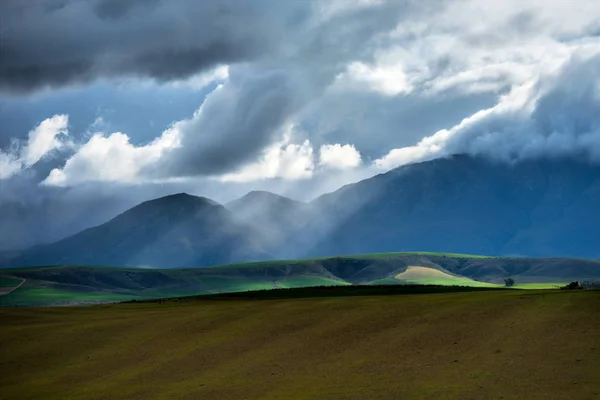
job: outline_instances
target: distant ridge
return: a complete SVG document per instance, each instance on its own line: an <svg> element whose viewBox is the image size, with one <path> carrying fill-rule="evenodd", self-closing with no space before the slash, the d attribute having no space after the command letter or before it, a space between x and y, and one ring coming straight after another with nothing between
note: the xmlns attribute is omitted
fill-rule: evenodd
<svg viewBox="0 0 600 400"><path fill-rule="evenodd" d="M424 249L434 252L545 257L600 258L600 166L574 159L532 160L509 164L468 156L455 156L407 165L342 188L307 204L265 191L254 191L223 206L207 198L179 193L144 202L102 224L52 244L30 248L16 255L9 253L0 255L0 263L3 267L62 264L143 266L167 268L205 266L259 260L396 252Z"/></svg>
<svg viewBox="0 0 600 400"><path fill-rule="evenodd" d="M9 261L10 265L50 265L54 264L111 265L154 267L191 267L270 258L270 255L263 250L256 234L251 227L237 221L226 208L210 199L179 193L144 202L126 211L104 224L83 231L53 244L35 247L25 252L18 257Z"/></svg>

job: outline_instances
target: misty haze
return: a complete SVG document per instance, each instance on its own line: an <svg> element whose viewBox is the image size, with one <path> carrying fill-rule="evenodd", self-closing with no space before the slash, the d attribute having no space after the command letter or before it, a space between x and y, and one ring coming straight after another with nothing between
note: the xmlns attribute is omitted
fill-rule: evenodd
<svg viewBox="0 0 600 400"><path fill-rule="evenodd" d="M600 399L600 165L600 5L597 0L289 0L3 0L0 6L0 399L457 399Z"/></svg>

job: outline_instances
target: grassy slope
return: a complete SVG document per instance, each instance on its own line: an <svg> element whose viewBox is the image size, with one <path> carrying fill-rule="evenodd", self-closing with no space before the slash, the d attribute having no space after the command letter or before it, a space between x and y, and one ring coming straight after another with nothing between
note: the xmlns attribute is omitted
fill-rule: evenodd
<svg viewBox="0 0 600 400"><path fill-rule="evenodd" d="M480 282L469 278L451 275L433 268L413 266L409 266L406 271L399 274L393 277L384 278L369 282L370 285L418 284L427 285L437 285L460 286L500 288L504 285L493 284L485 282Z"/></svg>
<svg viewBox="0 0 600 400"><path fill-rule="evenodd" d="M404 256L418 255L460 258L485 259L495 257L477 255L454 253L426 252L390 252L386 253L357 254L347 255L331 256L301 259L275 260L253 262L227 265L211 266L207 268L216 268L247 267L245 268L258 267L279 266L282 264L296 264L315 261L325 260L338 257L357 259L383 259Z"/></svg>
<svg viewBox="0 0 600 400"><path fill-rule="evenodd" d="M460 267L474 262L483 264L470 269L469 277L475 271L489 271L488 264L502 265L506 262L516 265L513 271L524 271L518 265L532 261L545 263L544 259L507 259L461 254L421 252L401 252L294 260L280 260L204 268L147 270L133 268L101 267L88 268L67 266L51 267L37 267L0 270L0 280L11 284L18 281L11 274L27 279L23 286L9 294L0 297L0 306L33 306L37 305L85 303L103 301L108 302L139 298L154 298L277 288L346 284L350 282L356 284L403 284L465 285L483 287L497 287L502 285L480 282L486 278L475 280L463 276L441 276L435 274L436 270L429 268L434 274L408 278L396 274L408 266L417 265L438 266L462 275ZM536 280L535 271L533 276L522 277L515 275L518 284L517 288L530 289L552 288L565 283L556 278L546 277ZM513 272L492 268L495 274L505 274L499 276L510 276ZM356 267L356 271L344 276L343 271L351 271ZM563 270L566 264L562 264L555 270ZM61 281L54 281L60 275Z"/></svg>
<svg viewBox="0 0 600 400"><path fill-rule="evenodd" d="M6 276L4 276L0 275L0 287L15 287L19 285L22 281L21 279L13 278Z"/></svg>
<svg viewBox="0 0 600 400"><path fill-rule="evenodd" d="M395 276L394 279L398 280L403 283L412 284L445 285L469 286L476 287L502 287L500 285L476 281L466 277L454 276L433 268L414 266L409 266L406 271Z"/></svg>
<svg viewBox="0 0 600 400"><path fill-rule="evenodd" d="M568 284L570 282L556 282L554 283L522 283L514 285L513 288L522 289L556 289L564 286Z"/></svg>
<svg viewBox="0 0 600 400"><path fill-rule="evenodd" d="M59 304L63 305L102 302L115 302L141 298L141 296L123 295L108 293L97 293L75 292L59 290L45 287L22 287L4 296L0 296L0 306L6 307L21 306L29 306L31 307L48 305L49 303L58 305Z"/></svg>
<svg viewBox="0 0 600 400"><path fill-rule="evenodd" d="M224 292L232 292L254 290L272 289L275 287L273 283L274 282L245 279L236 277L207 277L200 280L214 293Z"/></svg>
<svg viewBox="0 0 600 400"><path fill-rule="evenodd" d="M312 276L298 276L296 277L288 278L277 282L278 286L282 288L294 288L305 287L328 286L338 286L351 285L348 283L343 281L326 278L322 277Z"/></svg>
<svg viewBox="0 0 600 400"><path fill-rule="evenodd" d="M252 300L208 300L188 303L130 304L76 308L0 310L2 361L0 365L0 398L61 399L229 399L436 399L593 399L600 396L600 321L597 317L600 295L598 291L555 291L527 292L505 291L388 296L344 297L260 301Z"/></svg>

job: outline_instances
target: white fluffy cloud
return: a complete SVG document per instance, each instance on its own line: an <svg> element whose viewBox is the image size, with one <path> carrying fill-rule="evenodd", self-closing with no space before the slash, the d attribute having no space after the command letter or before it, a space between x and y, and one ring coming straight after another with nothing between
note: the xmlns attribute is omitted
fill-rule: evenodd
<svg viewBox="0 0 600 400"><path fill-rule="evenodd" d="M380 93L386 96L394 96L403 93L409 93L412 88L400 63L388 65L370 65L360 62L354 62L349 64L346 71L336 77L334 88L360 90L368 90Z"/></svg>
<svg viewBox="0 0 600 400"><path fill-rule="evenodd" d="M472 93L497 91L526 83L544 72L561 64L580 47L588 45L599 28L600 13L597 0L579 0L576 5L559 0L535 1L522 1L510 0L499 2L469 0L465 1L448 1L437 4L429 3L430 10L417 18L400 19L396 28L379 36L371 58L367 61L359 59L349 61L344 72L338 75L334 87L339 89L372 91L387 96L403 95L414 92L432 95L449 90Z"/></svg>
<svg viewBox="0 0 600 400"><path fill-rule="evenodd" d="M359 151L353 145L349 144L342 145L340 144L327 144L321 146L319 152L319 165L327 168L338 169L345 169L358 167L361 163L361 156Z"/></svg>
<svg viewBox="0 0 600 400"><path fill-rule="evenodd" d="M43 121L35 128L29 132L27 144L18 149L19 143L16 149L12 149L6 152L0 151L0 179L5 179L17 174L24 169L34 165L54 150L59 149L68 144L59 137L68 135L67 127L69 118L65 115L56 115Z"/></svg>
<svg viewBox="0 0 600 400"><path fill-rule="evenodd" d="M35 164L43 157L51 151L60 147L63 143L57 137L62 134L67 135L68 116L64 115L56 115L51 118L44 120L40 125L30 132L27 145L23 150L21 158L26 166L30 166Z"/></svg>
<svg viewBox="0 0 600 400"><path fill-rule="evenodd" d="M156 163L165 152L179 146L179 137L177 131L169 129L158 138L146 145L137 147L131 144L127 135L119 132L113 133L107 136L101 133L94 134L87 143L81 146L73 156L67 160L63 168L53 169L43 183L47 185L62 186L70 186L86 182L102 181L107 182L121 182L134 183L145 179L139 174L143 168Z"/></svg>
<svg viewBox="0 0 600 400"><path fill-rule="evenodd" d="M292 143L292 135L287 134L282 142L277 143L265 150L259 161L249 165L234 173L226 174L219 178L222 182L247 182L271 179L295 180L312 178L316 174L326 170L342 170L355 168L361 165L361 155L352 144L324 144L319 148L318 157L315 153L313 146L309 140L305 140L301 143Z"/></svg>
<svg viewBox="0 0 600 400"><path fill-rule="evenodd" d="M9 153L1 152L0 150L0 179L5 179L17 174L21 171L22 167L21 163L13 154Z"/></svg>
<svg viewBox="0 0 600 400"><path fill-rule="evenodd" d="M238 172L223 175L220 179L223 182L246 182L270 179L278 179L291 180L306 179L312 177L315 167L314 163L313 148L310 141L306 140L300 144L296 143L289 143L286 139L284 141L271 146L265 150L259 161L244 167Z"/></svg>

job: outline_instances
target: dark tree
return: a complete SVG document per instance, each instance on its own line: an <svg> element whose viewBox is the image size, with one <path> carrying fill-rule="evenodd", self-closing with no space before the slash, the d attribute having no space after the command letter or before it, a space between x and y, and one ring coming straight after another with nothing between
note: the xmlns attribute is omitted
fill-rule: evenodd
<svg viewBox="0 0 600 400"><path fill-rule="evenodd" d="M510 278L507 278L504 280L505 284L506 287L510 287L514 286L515 282L514 279Z"/></svg>
<svg viewBox="0 0 600 400"><path fill-rule="evenodd" d="M561 287L561 289L566 290L576 290L583 289L583 288L579 283L578 281L574 281L565 286Z"/></svg>

